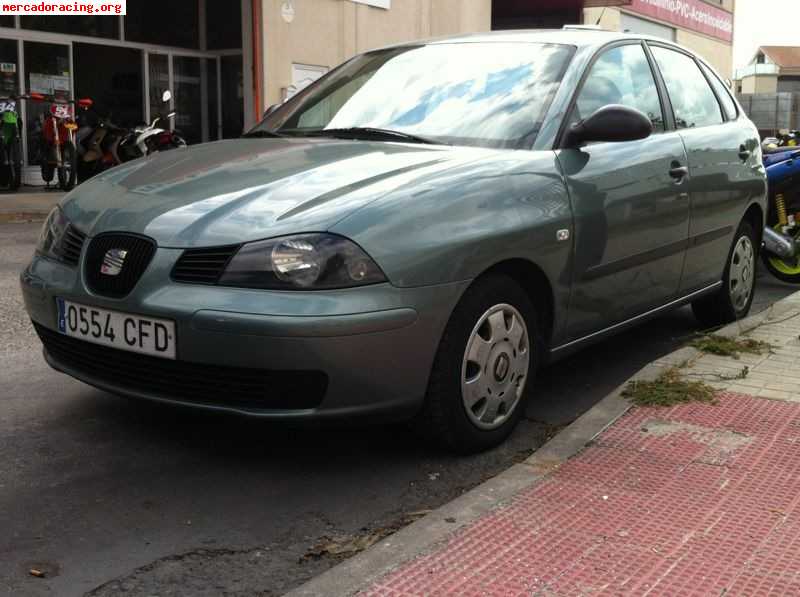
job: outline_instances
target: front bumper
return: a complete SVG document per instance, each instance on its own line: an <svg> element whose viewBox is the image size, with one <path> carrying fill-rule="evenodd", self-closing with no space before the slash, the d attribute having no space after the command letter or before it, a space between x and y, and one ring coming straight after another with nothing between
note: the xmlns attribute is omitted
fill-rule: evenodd
<svg viewBox="0 0 800 597"><path fill-rule="evenodd" d="M88 290L78 269L37 256L20 276L26 309L45 342L45 359L56 369L101 389L124 395L262 417L282 419L319 419L360 416L397 419L410 417L421 406L435 354L444 326L468 282L417 288L397 288L387 284L336 291L298 292L263 291L174 283L168 276L181 251L160 248L131 294L122 300L98 296ZM87 347L85 341L70 339L79 345L52 344L64 339L57 331L56 297L109 309L176 321L177 362L166 362L156 357L139 357L127 352ZM250 390L250 396L243 396L243 387Z"/></svg>

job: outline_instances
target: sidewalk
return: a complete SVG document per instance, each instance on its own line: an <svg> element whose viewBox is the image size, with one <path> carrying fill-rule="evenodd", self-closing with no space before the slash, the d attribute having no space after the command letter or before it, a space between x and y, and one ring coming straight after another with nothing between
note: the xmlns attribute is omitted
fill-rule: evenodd
<svg viewBox="0 0 800 597"><path fill-rule="evenodd" d="M0 223L19 221L43 221L52 209L66 193L56 190L44 191L42 187L33 187L29 188L23 187L19 193L0 193Z"/></svg>
<svg viewBox="0 0 800 597"><path fill-rule="evenodd" d="M402 548L408 537L431 530L421 521L359 556L295 591L297 595L355 593L373 596L460 595L749 595L800 595L800 332L800 293L796 293L759 315L724 329L721 334L732 337L742 334L772 344L771 353L720 358L686 347L646 368L641 377L651 380L667 367L679 366L681 377L705 381L719 390L717 404L693 403L667 408L632 408L569 459L551 465L537 452L528 463L532 481L492 508L410 557ZM391 561L392 540L404 555ZM490 498L479 491L463 503Z"/></svg>

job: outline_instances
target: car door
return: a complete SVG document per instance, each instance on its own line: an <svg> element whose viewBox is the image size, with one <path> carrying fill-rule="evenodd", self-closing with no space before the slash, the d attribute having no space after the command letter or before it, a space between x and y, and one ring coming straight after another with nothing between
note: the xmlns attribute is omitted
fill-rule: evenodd
<svg viewBox="0 0 800 597"><path fill-rule="evenodd" d="M688 158L690 207L689 241L681 284L681 293L687 294L719 282L722 278L734 234L751 198L762 193L764 184L758 180L758 141L754 128L746 118L738 118L737 108L724 86L713 72L690 55L675 48L647 42L665 84L677 129L684 142Z"/></svg>
<svg viewBox="0 0 800 597"><path fill-rule="evenodd" d="M571 341L657 307L676 297L680 281L688 232L689 201L685 191L686 156L680 135L671 129L671 122L666 120L653 68L641 42L628 42L601 50L589 67L575 98L567 126L589 116L598 108L611 104L620 104L638 109L650 117L654 131L649 138L638 141L588 144L583 147L557 150L558 159L567 185L574 214L574 257L567 332Z"/></svg>

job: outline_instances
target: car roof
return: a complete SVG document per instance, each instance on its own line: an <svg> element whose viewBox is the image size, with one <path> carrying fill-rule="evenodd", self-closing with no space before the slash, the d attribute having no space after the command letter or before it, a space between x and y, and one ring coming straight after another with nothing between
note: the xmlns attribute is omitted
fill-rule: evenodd
<svg viewBox="0 0 800 597"><path fill-rule="evenodd" d="M630 39L639 40L643 39L663 42L667 41L653 36L638 34L632 34L589 28L576 28L554 29L508 30L466 34L412 41L399 44L394 44L380 49L409 46L448 44L457 43L545 43L571 45L579 47L592 46L601 46L614 41Z"/></svg>

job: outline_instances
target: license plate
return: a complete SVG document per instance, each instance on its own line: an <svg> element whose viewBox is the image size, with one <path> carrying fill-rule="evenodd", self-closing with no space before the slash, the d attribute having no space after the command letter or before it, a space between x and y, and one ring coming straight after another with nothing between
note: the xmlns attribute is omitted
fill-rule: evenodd
<svg viewBox="0 0 800 597"><path fill-rule="evenodd" d="M58 330L63 334L90 342L129 351L175 360L176 346L175 326L173 321L108 310L72 302L59 297L56 300L58 308Z"/></svg>

